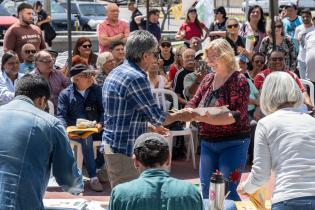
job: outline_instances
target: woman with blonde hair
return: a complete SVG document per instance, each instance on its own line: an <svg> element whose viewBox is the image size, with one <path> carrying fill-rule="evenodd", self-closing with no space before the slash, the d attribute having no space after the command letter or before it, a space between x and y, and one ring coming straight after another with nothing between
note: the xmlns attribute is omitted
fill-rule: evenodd
<svg viewBox="0 0 315 210"><path fill-rule="evenodd" d="M286 72L276 71L267 76L262 88L260 100L260 106L262 111L266 116L258 122L255 135L254 165L249 176L245 182L240 184L237 191L242 195L253 194L268 181L271 174L271 170L274 171L276 179L272 199L272 210L297 209L303 209L315 210L315 183L314 179L315 175L315 126L315 119L308 114L299 112L299 108L303 103L303 95L298 85L291 75Z"/></svg>
<svg viewBox="0 0 315 210"><path fill-rule="evenodd" d="M187 107L197 108L198 107L218 107L227 106L230 111L222 112L217 115L212 115L208 113L206 116L196 118L200 128L199 133L201 141L200 168L200 178L203 197L208 199L209 193L209 186L212 173L218 170L229 180L229 189L230 193L227 199L236 200L240 200L236 188L240 180L241 174L245 166L248 147L250 140L250 127L247 114L247 108L249 100L249 86L246 78L243 74L239 72L239 65L235 58L234 51L230 45L226 40L221 38L210 42L206 48L204 55L205 59L214 72L205 76L198 89L195 95L188 103Z"/></svg>
<svg viewBox="0 0 315 210"><path fill-rule="evenodd" d="M181 46L176 50L174 59L175 59L173 64L170 66L169 75L168 74L169 78L169 81L172 82L173 82L174 79L177 71L181 70L183 66L183 60L182 55L186 48L187 50L187 47L185 46Z"/></svg>
<svg viewBox="0 0 315 210"><path fill-rule="evenodd" d="M97 59L96 64L98 71L98 73L95 79L98 85L102 86L108 74L115 68L116 64L116 62L111 52L104 52L100 54Z"/></svg>

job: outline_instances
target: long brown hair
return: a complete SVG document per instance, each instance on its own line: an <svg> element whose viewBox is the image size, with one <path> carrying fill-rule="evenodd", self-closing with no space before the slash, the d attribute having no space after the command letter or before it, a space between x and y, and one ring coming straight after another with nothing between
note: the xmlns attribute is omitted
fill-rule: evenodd
<svg viewBox="0 0 315 210"><path fill-rule="evenodd" d="M192 8L189 8L188 12L187 12L185 21L188 25L190 22L189 13L194 12L196 12L196 16L197 14L195 21L195 22L201 33L202 33L202 26L198 18L198 16L197 11L195 7L190 7Z"/></svg>
<svg viewBox="0 0 315 210"><path fill-rule="evenodd" d="M92 43L90 39L86 37L80 37L77 41L74 48L73 52L73 56L78 55L80 56L79 47L81 47L83 43L88 42L92 45ZM93 52L92 53L92 49L91 47L91 52L88 59L88 63L91 64L92 60Z"/></svg>

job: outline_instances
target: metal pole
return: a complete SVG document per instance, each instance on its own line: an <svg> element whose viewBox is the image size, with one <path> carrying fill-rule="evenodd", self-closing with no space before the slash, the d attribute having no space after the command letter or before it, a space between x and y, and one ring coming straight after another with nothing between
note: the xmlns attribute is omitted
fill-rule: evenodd
<svg viewBox="0 0 315 210"><path fill-rule="evenodd" d="M68 39L68 70L72 69L71 68L72 49L72 39L71 35L72 27L71 10L71 0L67 0L67 23Z"/></svg>
<svg viewBox="0 0 315 210"><path fill-rule="evenodd" d="M276 0L277 1L271 0L269 0L269 6L271 22L271 27L272 31L271 29L272 35L272 42L273 50L277 49L276 48L276 44L275 31L275 23L274 19L275 15L275 7L279 6L278 5L278 1Z"/></svg>
<svg viewBox="0 0 315 210"><path fill-rule="evenodd" d="M148 30L149 26L149 8L150 4L149 6L149 0L147 0L146 3L147 17L146 26L146 30Z"/></svg>
<svg viewBox="0 0 315 210"><path fill-rule="evenodd" d="M51 1L49 0L44 0L44 9L51 17Z"/></svg>

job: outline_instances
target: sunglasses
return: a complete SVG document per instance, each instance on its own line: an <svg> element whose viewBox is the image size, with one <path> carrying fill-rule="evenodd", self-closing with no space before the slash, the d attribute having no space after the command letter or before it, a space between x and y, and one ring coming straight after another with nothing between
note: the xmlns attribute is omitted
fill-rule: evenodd
<svg viewBox="0 0 315 210"><path fill-rule="evenodd" d="M35 54L36 52L36 50L25 50L24 53L28 54L32 54L30 53Z"/></svg>
<svg viewBox="0 0 315 210"><path fill-rule="evenodd" d="M283 61L285 59L282 57L274 57L270 58L270 59L275 62L278 61Z"/></svg>
<svg viewBox="0 0 315 210"><path fill-rule="evenodd" d="M239 24L234 24L230 25L227 25L227 28L231 29L232 28L238 28L239 26Z"/></svg>
<svg viewBox="0 0 315 210"><path fill-rule="evenodd" d="M167 47L168 48L172 47L171 46L171 44L169 43L162 43L161 46L163 48Z"/></svg>
<svg viewBox="0 0 315 210"><path fill-rule="evenodd" d="M280 25L277 25L274 27L278 28L282 28L284 26Z"/></svg>
<svg viewBox="0 0 315 210"><path fill-rule="evenodd" d="M254 62L257 64L264 64L264 61L260 60L255 60Z"/></svg>
<svg viewBox="0 0 315 210"><path fill-rule="evenodd" d="M90 44L88 45L81 45L82 47L86 49L87 48L91 48L93 46Z"/></svg>

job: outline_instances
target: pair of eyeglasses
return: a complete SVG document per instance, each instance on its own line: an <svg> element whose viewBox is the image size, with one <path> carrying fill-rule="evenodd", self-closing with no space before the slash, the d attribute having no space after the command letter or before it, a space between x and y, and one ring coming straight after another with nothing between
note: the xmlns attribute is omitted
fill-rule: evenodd
<svg viewBox="0 0 315 210"><path fill-rule="evenodd" d="M162 43L161 46L163 48L167 47L168 48L172 47L171 46L171 44L169 43Z"/></svg>
<svg viewBox="0 0 315 210"><path fill-rule="evenodd" d="M37 61L45 64L50 64L54 62L53 60L41 60Z"/></svg>
<svg viewBox="0 0 315 210"><path fill-rule="evenodd" d="M254 62L257 64L264 64L264 61L260 60L255 60Z"/></svg>
<svg viewBox="0 0 315 210"><path fill-rule="evenodd" d="M270 58L270 59L275 62L278 61L283 61L285 59L282 57L274 57Z"/></svg>
<svg viewBox="0 0 315 210"><path fill-rule="evenodd" d="M93 46L90 44L88 45L81 45L82 47L86 49L87 48L91 48Z"/></svg>
<svg viewBox="0 0 315 210"><path fill-rule="evenodd" d="M284 26L280 25L277 25L274 27L278 28L282 28Z"/></svg>
<svg viewBox="0 0 315 210"><path fill-rule="evenodd" d="M36 50L25 50L24 53L28 54L32 54L30 53L35 54L36 52Z"/></svg>
<svg viewBox="0 0 315 210"><path fill-rule="evenodd" d="M232 25L227 25L227 28L231 29L232 28L238 28L239 26L239 24L230 24Z"/></svg>

